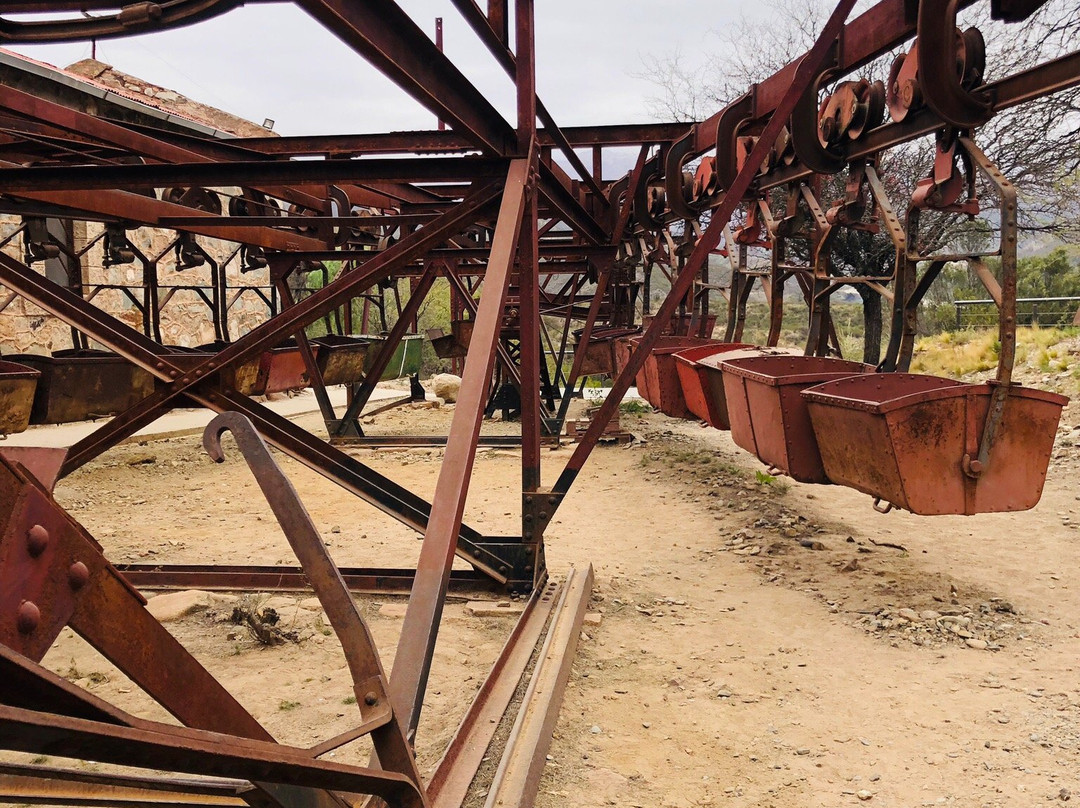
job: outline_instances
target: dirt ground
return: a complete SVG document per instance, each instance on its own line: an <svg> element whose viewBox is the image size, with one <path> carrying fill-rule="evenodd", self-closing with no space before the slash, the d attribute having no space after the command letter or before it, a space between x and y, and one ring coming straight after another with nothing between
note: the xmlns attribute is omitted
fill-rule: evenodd
<svg viewBox="0 0 1080 808"><path fill-rule="evenodd" d="M927 518L874 512L869 498L851 490L773 480L723 433L652 414L624 416L624 424L642 439L630 447L599 447L548 531L548 562L555 576L571 565L594 564L600 625L585 630L541 787L539 806L793 806L1037 806L1080 798L1080 589L1073 579L1080 567L1079 406L1067 409L1042 503L1025 514ZM119 562L294 563L287 544L235 449L222 467L209 462L192 436L120 447L62 482L56 495ZM168 626L282 742L307 745L354 725L356 712L341 651L310 600L262 596L255 606L273 605L297 640L266 648L227 618L235 604L224 601ZM416 748L423 770L433 766L510 629L510 619L469 617L456 597L447 608ZM282 461L340 565L409 565L420 550L414 534L291 460ZM519 462L513 450L484 450L478 457L465 521L489 534L514 533ZM165 716L95 653L66 631L45 662L95 692L149 717ZM361 450L356 456L424 496L432 493L441 451ZM360 599L389 669L401 621L379 609L394 597ZM377 423L389 432L407 422L434 433L449 424L450 409L392 412ZM544 482L551 484L570 451L545 452ZM359 743L337 752L337 760L364 762L367 751Z"/></svg>

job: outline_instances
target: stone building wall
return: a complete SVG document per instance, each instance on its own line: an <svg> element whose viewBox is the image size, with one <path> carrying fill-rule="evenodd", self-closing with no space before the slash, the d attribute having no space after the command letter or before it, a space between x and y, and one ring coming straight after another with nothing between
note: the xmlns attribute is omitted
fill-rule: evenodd
<svg viewBox="0 0 1080 808"><path fill-rule="evenodd" d="M0 314L0 354L33 353L44 354L73 347L70 327L28 301L16 297ZM209 308L194 291L181 290L175 293L160 313L162 338L166 344L192 347L213 341L215 337L213 318ZM143 271L141 262L104 267L103 246L100 241L83 256L81 266L85 295L97 284L126 285L140 301ZM267 319L269 311L265 302L253 292L245 292L229 310L229 337L236 339ZM208 265L176 271L175 251L168 250L158 263L158 279L163 300L169 285L212 286L211 271ZM93 297L93 304L139 331L143 331L143 318L138 308L120 290L103 290ZM175 236L174 232L145 227L128 232L128 238L137 249L149 258L166 251ZM238 286L269 286L268 272L264 269L241 274L238 255L226 266L227 300L232 298ZM223 262L235 251L236 244L199 235L196 240L216 261ZM101 233L103 224L76 222L74 226L75 245L78 250ZM0 241L19 227L18 217L2 216L0 220ZM21 234L4 248L4 252L22 261L24 248ZM32 265L37 272L47 273L42 261ZM0 292L0 304L8 296Z"/></svg>

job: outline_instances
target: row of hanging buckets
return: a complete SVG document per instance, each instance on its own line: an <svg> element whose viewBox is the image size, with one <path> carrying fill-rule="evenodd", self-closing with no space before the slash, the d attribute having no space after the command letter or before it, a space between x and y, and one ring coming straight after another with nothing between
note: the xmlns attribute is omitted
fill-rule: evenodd
<svg viewBox="0 0 1080 808"><path fill-rule="evenodd" d="M0 435L24 431L29 425L70 423L117 414L133 406L154 391L155 379L150 373L112 352L92 349L64 349L45 355L30 354L9 356L0 361ZM235 366L223 369L221 382L244 395L258 395L309 386L310 379L296 343L290 341ZM328 384L354 383L363 379L371 339L348 337L325 337L311 341L316 360ZM170 347L170 360L183 367L192 367L202 363L224 348L228 343L218 342L194 348Z"/></svg>
<svg viewBox="0 0 1080 808"><path fill-rule="evenodd" d="M993 433L985 468L971 462L977 458L996 383L971 384L927 375L876 372L872 366L835 358L804 356L782 349L766 348L687 337L662 337L636 376L639 393L654 406L670 416L699 419L718 429L730 429L734 443L758 456L771 470L808 483L835 483L855 488L886 504L922 515L961 514L1027 510L1040 498L1061 412L1067 397L1010 384L1000 422ZM637 347L637 337L616 343L616 366L621 369Z"/></svg>

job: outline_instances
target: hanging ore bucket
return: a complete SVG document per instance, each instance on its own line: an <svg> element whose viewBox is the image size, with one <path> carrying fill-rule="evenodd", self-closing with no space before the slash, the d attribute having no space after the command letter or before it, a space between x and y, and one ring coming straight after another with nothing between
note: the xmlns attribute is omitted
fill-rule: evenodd
<svg viewBox="0 0 1080 808"><path fill-rule="evenodd" d="M615 374L621 373L630 361L636 347L636 340L639 336L635 333L634 335L619 337L615 338L614 343L613 352L615 364Z"/></svg>
<svg viewBox="0 0 1080 808"><path fill-rule="evenodd" d="M1011 385L1001 419L994 436L988 463L977 465L981 440L996 383L966 384L938 377L898 373L846 378L803 391L827 475L833 482L854 488L890 505L923 515L966 514L1028 510L1039 502L1062 408L1069 399L1057 394Z"/></svg>
<svg viewBox="0 0 1080 808"><path fill-rule="evenodd" d="M353 384L363 380L365 363L370 344L369 340L355 336L327 335L312 340L313 347L317 346L316 361L325 385Z"/></svg>
<svg viewBox="0 0 1080 808"><path fill-rule="evenodd" d="M265 394L284 392L288 390L304 388L310 386L310 377L298 345L293 338L280 345L263 352L260 358L259 376L265 380L262 384ZM317 346L312 345L312 350L317 354Z"/></svg>
<svg viewBox="0 0 1080 808"><path fill-rule="evenodd" d="M712 356L719 356L730 352L754 347L743 343L725 343L699 346L685 349L674 354L675 365L687 409L695 416L715 428L728 429L726 407L720 409L719 404L707 391L708 370L700 364L699 360Z"/></svg>
<svg viewBox="0 0 1080 808"><path fill-rule="evenodd" d="M999 309L998 364L995 381L974 385L935 377L901 373L836 381L804 393L829 478L877 497L876 508L886 511L895 506L926 515L1018 511L1031 508L1039 501L1065 397L1012 384L1016 345L1017 242L1016 191L971 140L960 136L946 151L939 141L939 155L952 158L955 170L957 154L964 156L970 174L974 165L998 192L1000 235L997 248L964 257ZM908 260L899 263L894 288L920 290L895 299L895 312L909 315L942 266L959 256L912 253L909 245ZM934 188L932 180L916 191L907 215L907 245L919 244L918 228L921 208L956 209L928 192ZM983 259L984 255L1000 255L1000 282ZM917 261L930 267L921 279L915 276Z"/></svg>
<svg viewBox="0 0 1080 808"><path fill-rule="evenodd" d="M28 366L7 361L0 360L0 435L5 435L23 432L28 426L40 372Z"/></svg>
<svg viewBox="0 0 1080 808"><path fill-rule="evenodd" d="M638 335L638 328L616 327L606 328L594 329L587 343L583 346L580 341L584 329L579 329L574 332L575 352L584 352L580 369L580 376L601 375L613 375L617 372L616 345L618 339Z"/></svg>
<svg viewBox="0 0 1080 808"><path fill-rule="evenodd" d="M265 377L260 374L261 356L256 356L240 363L226 366L220 372L219 377L222 387L247 396L261 395L265 393ZM178 353L174 360L183 367L195 367L228 347L229 343L222 341L216 341L190 349L185 349Z"/></svg>
<svg viewBox="0 0 1080 808"><path fill-rule="evenodd" d="M53 424L80 421L116 414L131 407L154 391L154 378L150 373L114 353L98 350L68 349L54 352L52 356L36 355L18 355L7 358L40 372L30 418L31 424Z"/></svg>
<svg viewBox="0 0 1080 808"><path fill-rule="evenodd" d="M687 407L676 367L675 354L688 348L707 346L712 347L719 346L719 342L696 337L678 336L660 336L635 378L639 394L651 404L665 414L677 418L690 418L694 415ZM635 337L632 341L636 350L641 339Z"/></svg>
<svg viewBox="0 0 1080 808"><path fill-rule="evenodd" d="M752 452L770 467L801 482L828 483L805 403L799 393L805 388L855 374L873 373L874 367L857 362L817 356L756 356L727 359L721 361L732 438L737 445Z"/></svg>
<svg viewBox="0 0 1080 808"><path fill-rule="evenodd" d="M757 356L798 356L802 353L795 349L730 344L733 349L720 353L704 356L696 360L697 370L702 380L703 392L707 400L709 411L712 415L711 425L715 428L725 430L730 429L727 402L721 366L724 360Z"/></svg>
<svg viewBox="0 0 1080 808"><path fill-rule="evenodd" d="M405 334L398 344L380 379L382 381L406 377L419 372L422 364L422 354L423 336L418 334ZM362 335L364 339L369 340L370 344L365 363L365 372L369 372L381 347L385 342L385 337Z"/></svg>
<svg viewBox="0 0 1080 808"><path fill-rule="evenodd" d="M451 334L442 334L441 330L437 336L428 335L433 348L437 357L442 359L466 357L470 343L474 324L473 320L455 320L450 322L451 328Z"/></svg>

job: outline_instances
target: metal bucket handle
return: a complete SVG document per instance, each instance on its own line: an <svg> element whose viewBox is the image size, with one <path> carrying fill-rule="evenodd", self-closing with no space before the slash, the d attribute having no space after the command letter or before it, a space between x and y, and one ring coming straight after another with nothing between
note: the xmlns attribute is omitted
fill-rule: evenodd
<svg viewBox="0 0 1080 808"><path fill-rule="evenodd" d="M976 478L985 471L996 432L1000 425L1011 387L1016 345L1017 245L1017 195L1015 187L973 142L969 137L958 137L958 144L971 158L975 166L998 191L1001 205L1001 285L999 295L995 295L987 272L977 272L993 297L997 298L999 310L999 359L997 373L997 383L992 391L990 405L979 446L977 466L972 464L969 455L964 458L965 473Z"/></svg>
<svg viewBox="0 0 1080 808"><path fill-rule="evenodd" d="M884 514L891 512L895 507L893 503L883 500L879 497L873 497L873 507L875 511ZM882 505L883 501L885 505Z"/></svg>

